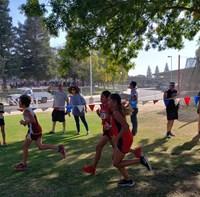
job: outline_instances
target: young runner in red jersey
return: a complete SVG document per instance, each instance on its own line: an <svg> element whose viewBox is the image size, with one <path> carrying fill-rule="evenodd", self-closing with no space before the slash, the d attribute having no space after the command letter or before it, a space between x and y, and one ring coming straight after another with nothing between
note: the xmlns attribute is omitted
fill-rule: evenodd
<svg viewBox="0 0 200 197"><path fill-rule="evenodd" d="M96 146L96 152L93 161L94 162L90 165L83 166L83 170L87 173L95 174L96 172L96 167L99 161L101 156L102 150L106 143L109 141L110 143L113 147L114 149L114 145L112 141L112 134L110 128L104 129L104 126L103 128L103 134L100 140ZM111 93L108 91L103 91L101 94L101 102L100 109L99 109L96 111L98 115L102 120L102 125L109 124L110 124L110 109L108 105L108 100Z"/></svg>
<svg viewBox="0 0 200 197"><path fill-rule="evenodd" d="M19 99L19 107L23 109L23 112L24 120L20 120L20 124L26 126L27 124L28 128L28 132L24 141L23 146L23 159L21 163L14 165L14 167L16 170L23 171L28 170L27 162L28 158L28 148L32 141L36 141L36 143L37 147L41 150L48 149L52 149L57 151L61 153L65 159L66 153L65 149L63 145L56 146L45 144L42 143L42 130L39 123L38 124L37 118L35 114L31 108L29 107L31 102L31 100L30 96L26 95L22 95Z"/></svg>
<svg viewBox="0 0 200 197"><path fill-rule="evenodd" d="M130 177L125 167L128 166L136 164L141 164L148 168L148 170L151 170L151 166L146 156L144 155L139 158L136 158L132 160L124 160L125 154L126 154L130 151L133 140L133 136L129 128L129 126L126 120L125 113L125 109L123 105L122 107L120 95L116 94L111 94L109 101L109 107L111 108L112 112L111 120L111 124L113 135L112 141L116 144L114 149L113 156L113 164L120 172L123 175L124 179L120 180L118 184L120 186L128 186L130 187L135 185L135 183ZM107 124L106 123L105 128L111 127Z"/></svg>

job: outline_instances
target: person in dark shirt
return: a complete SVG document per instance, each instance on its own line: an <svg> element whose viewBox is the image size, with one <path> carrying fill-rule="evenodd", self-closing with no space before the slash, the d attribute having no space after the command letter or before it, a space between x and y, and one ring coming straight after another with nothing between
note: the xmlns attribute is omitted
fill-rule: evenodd
<svg viewBox="0 0 200 197"><path fill-rule="evenodd" d="M168 102L166 107L167 119L167 129L166 138L172 138L170 137L175 136L172 132L172 130L171 132L174 122L174 120L178 119L178 114L179 104L176 104L175 100L177 96L177 90L175 90L175 84L174 82L170 82L168 91L165 91L164 94L164 100L168 100L169 98L169 102Z"/></svg>

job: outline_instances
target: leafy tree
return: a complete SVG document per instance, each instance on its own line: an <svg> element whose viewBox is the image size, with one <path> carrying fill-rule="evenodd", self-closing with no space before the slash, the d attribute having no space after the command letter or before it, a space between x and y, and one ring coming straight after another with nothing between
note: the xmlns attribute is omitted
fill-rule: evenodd
<svg viewBox="0 0 200 197"><path fill-rule="evenodd" d="M101 53L96 51L92 51L91 55L92 61L92 68L93 82L97 84L102 83L104 83L103 84L105 88L105 84L112 81L113 83L121 81L125 81L127 77L127 71L122 67L114 65L106 59L107 57L102 55ZM59 49L60 58L59 67L59 71L62 77L71 78L76 82L79 80L84 84L84 82L89 82L90 78L89 79L90 73L90 56L80 60L79 61L70 57L67 50L65 49L61 49L60 51Z"/></svg>
<svg viewBox="0 0 200 197"><path fill-rule="evenodd" d="M12 25L12 20L10 16L9 18L9 11L8 7L9 1L7 0L1 0L0 3L0 19L1 17L0 24L0 75L3 80L3 89L5 92L6 94L7 88L7 79L11 76L17 73L17 61L15 58L14 41L14 37Z"/></svg>
<svg viewBox="0 0 200 197"><path fill-rule="evenodd" d="M74 58L77 54L77 50L81 50L81 55L88 56L90 49L101 49L103 53L110 57L117 65L122 65L127 70L133 67L131 59L137 57L137 51L141 49L144 44L146 50L157 47L159 51L168 48L182 49L184 45L183 40L184 39L192 40L199 31L200 27L200 5L199 0L179 0L175 1L167 0L156 0L152 1L142 0L128 0L130 1L108 0L86 0L82 1L78 0L52 0L48 1L48 5L38 3L38 0L28 0L26 4L22 5L22 10L28 15L44 15L47 11L47 6L49 6L53 9L48 9L49 13L46 15L45 22L52 35L58 35L59 29L64 29L68 32L67 41L69 44L70 53Z"/></svg>
<svg viewBox="0 0 200 197"><path fill-rule="evenodd" d="M42 24L42 18L40 17L28 17L25 22L24 24L19 23L17 30L16 29L17 33L18 36L16 40L18 54L21 61L21 78L32 79L38 81L51 78L53 76L55 76L55 72L56 66L55 56L52 49L50 47L49 39L50 39L47 31L43 25Z"/></svg>
<svg viewBox="0 0 200 197"><path fill-rule="evenodd" d="M160 72L159 69L159 67L157 65L155 71L155 76L158 77Z"/></svg>
<svg viewBox="0 0 200 197"><path fill-rule="evenodd" d="M150 78L152 78L152 72L150 66L148 66L147 71L147 75L146 76Z"/></svg>
<svg viewBox="0 0 200 197"><path fill-rule="evenodd" d="M169 67L167 62L165 65L164 72L169 72Z"/></svg>

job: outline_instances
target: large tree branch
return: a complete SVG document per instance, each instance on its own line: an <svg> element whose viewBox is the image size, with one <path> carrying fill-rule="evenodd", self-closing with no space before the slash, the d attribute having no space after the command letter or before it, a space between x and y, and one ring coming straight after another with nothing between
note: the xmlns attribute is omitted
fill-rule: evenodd
<svg viewBox="0 0 200 197"><path fill-rule="evenodd" d="M167 10L171 9L184 10L182 11L186 10L192 12L196 12L194 13L200 14L200 9L196 9L192 7L190 8L182 6L168 6L164 8Z"/></svg>

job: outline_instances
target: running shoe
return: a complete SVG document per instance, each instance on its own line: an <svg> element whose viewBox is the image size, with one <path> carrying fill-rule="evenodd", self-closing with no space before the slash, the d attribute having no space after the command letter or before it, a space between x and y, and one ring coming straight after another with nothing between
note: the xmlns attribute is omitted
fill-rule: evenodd
<svg viewBox="0 0 200 197"><path fill-rule="evenodd" d="M165 138L171 138L172 137L170 133L171 132L167 132Z"/></svg>
<svg viewBox="0 0 200 197"><path fill-rule="evenodd" d="M55 132L54 131L50 131L46 134L55 134Z"/></svg>
<svg viewBox="0 0 200 197"><path fill-rule="evenodd" d="M120 180L118 184L118 186L123 187L133 187L136 183L132 180L128 180L122 179L124 180Z"/></svg>
<svg viewBox="0 0 200 197"><path fill-rule="evenodd" d="M28 168L27 164L20 163L15 165L14 164L14 168L19 171L24 171L28 170Z"/></svg>
<svg viewBox="0 0 200 197"><path fill-rule="evenodd" d="M63 145L59 145L58 148L58 152L60 152L63 156L63 158L65 158L67 154L67 153L64 146Z"/></svg>
<svg viewBox="0 0 200 197"><path fill-rule="evenodd" d="M169 135L172 135L170 136L175 137L175 133L174 135L170 130Z"/></svg>
<svg viewBox="0 0 200 197"><path fill-rule="evenodd" d="M7 143L3 143L2 145L0 142L0 147L6 147L7 145Z"/></svg>
<svg viewBox="0 0 200 197"><path fill-rule="evenodd" d="M85 166L83 166L83 170L87 173L93 174L93 176L96 172L96 170L93 166L87 165Z"/></svg>
<svg viewBox="0 0 200 197"><path fill-rule="evenodd" d="M152 170L151 165L148 160L147 156L145 155L144 155L140 157L140 164L142 164L144 166L150 171Z"/></svg>

